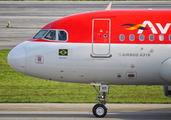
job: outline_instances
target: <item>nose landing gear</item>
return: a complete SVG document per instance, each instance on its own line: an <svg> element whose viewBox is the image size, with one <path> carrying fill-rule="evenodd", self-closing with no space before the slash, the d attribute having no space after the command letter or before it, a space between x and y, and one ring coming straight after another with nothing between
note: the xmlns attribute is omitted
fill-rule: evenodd
<svg viewBox="0 0 171 120"><path fill-rule="evenodd" d="M108 100L107 98L106 100L106 92L110 93L109 92L109 90L108 85L104 85L98 84L98 85L100 88L99 92L95 86L94 84L93 86L99 95L99 96L94 99L99 100L99 104L97 104L93 107L92 111L94 115L94 116L98 117L102 117L106 116L107 112L107 107L106 109L105 105ZM101 93L99 93L100 90Z"/></svg>

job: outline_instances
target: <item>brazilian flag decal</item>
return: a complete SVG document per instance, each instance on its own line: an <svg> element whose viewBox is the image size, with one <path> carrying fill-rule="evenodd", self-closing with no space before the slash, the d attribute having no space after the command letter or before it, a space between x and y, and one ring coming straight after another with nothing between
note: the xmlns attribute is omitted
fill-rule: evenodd
<svg viewBox="0 0 171 120"><path fill-rule="evenodd" d="M62 56L68 56L68 49L59 49L59 55Z"/></svg>

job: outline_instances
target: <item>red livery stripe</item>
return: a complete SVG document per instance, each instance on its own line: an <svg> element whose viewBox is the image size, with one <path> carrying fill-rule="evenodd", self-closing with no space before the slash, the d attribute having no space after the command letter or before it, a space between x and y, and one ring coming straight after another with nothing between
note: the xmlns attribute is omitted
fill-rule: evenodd
<svg viewBox="0 0 171 120"><path fill-rule="evenodd" d="M68 40L66 41L53 41L41 39L32 39L28 41L45 42L52 42L75 43L99 43L106 44L104 43L119 44L171 44L171 19L170 21L171 10L108 10L106 11L90 12L74 15L73 15L59 19L50 23L41 29L53 29L66 30L68 34Z"/></svg>

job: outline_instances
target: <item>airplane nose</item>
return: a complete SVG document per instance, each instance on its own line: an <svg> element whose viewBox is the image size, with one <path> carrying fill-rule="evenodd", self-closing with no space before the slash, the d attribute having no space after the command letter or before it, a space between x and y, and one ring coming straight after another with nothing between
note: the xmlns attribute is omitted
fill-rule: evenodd
<svg viewBox="0 0 171 120"><path fill-rule="evenodd" d="M25 74L25 51L22 45L23 44L19 44L19 45L12 49L8 55L7 60L8 60L8 64L15 70L21 73Z"/></svg>

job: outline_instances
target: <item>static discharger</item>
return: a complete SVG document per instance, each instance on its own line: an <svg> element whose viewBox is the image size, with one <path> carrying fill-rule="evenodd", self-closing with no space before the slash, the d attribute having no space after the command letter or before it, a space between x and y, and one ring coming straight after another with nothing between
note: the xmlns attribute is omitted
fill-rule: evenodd
<svg viewBox="0 0 171 120"><path fill-rule="evenodd" d="M10 21L8 21L8 23L7 28L11 28Z"/></svg>

